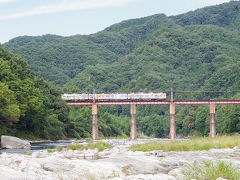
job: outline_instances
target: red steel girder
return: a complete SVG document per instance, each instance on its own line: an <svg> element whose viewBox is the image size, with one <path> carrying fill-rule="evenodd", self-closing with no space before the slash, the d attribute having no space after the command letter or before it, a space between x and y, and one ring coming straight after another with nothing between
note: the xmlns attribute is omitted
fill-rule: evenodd
<svg viewBox="0 0 240 180"><path fill-rule="evenodd" d="M106 102L108 101L98 102L94 102L98 105L128 105L132 104L141 105L168 105L172 103L178 105L204 105L213 103L214 104L240 104L240 100L217 100L215 101L172 101L174 102L168 101L112 101ZM73 106L80 106L91 105L94 103L92 102L67 102L68 105Z"/></svg>

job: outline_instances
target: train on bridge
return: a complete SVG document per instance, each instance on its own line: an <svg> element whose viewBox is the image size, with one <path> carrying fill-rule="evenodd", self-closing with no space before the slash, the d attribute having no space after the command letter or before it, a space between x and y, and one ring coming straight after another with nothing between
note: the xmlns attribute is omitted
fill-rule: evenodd
<svg viewBox="0 0 240 180"><path fill-rule="evenodd" d="M120 101L134 101L141 100L145 101L160 100L166 99L166 93L132 93L128 94L64 94L62 95L62 99L68 101Z"/></svg>
<svg viewBox="0 0 240 180"><path fill-rule="evenodd" d="M209 137L216 137L215 114L215 105L218 104L226 105L227 104L240 104L240 100L211 100L189 101L173 101L172 97L170 101L163 101L166 97L166 93L132 93L128 94L63 94L62 99L66 101L69 106L81 106L92 105L92 140L98 139L98 105L130 105L131 122L130 133L130 139L132 140L137 138L136 121L136 105L169 105L170 123L170 130L169 139L176 139L175 114L175 105L209 105L210 115L210 130Z"/></svg>

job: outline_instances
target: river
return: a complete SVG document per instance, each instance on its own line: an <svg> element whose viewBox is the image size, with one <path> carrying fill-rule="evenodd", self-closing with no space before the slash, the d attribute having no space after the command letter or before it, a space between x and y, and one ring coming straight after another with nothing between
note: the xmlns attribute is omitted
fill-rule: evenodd
<svg viewBox="0 0 240 180"><path fill-rule="evenodd" d="M1 149L0 147L0 153L2 152L15 153L19 153L34 152L39 151L45 149L55 149L56 146L61 146L66 147L70 144L74 142L83 143L89 142L89 140L59 140L57 141L51 141L53 142L47 141L35 142L31 142L31 149ZM139 139L136 141L143 142L149 142L166 141L172 141L168 139L160 139L154 138L156 139ZM189 139L177 139L177 141L182 141L187 140ZM111 140L116 143L120 140Z"/></svg>
<svg viewBox="0 0 240 180"><path fill-rule="evenodd" d="M55 141L51 142L47 141L35 142L31 142L31 149L4 149L0 148L0 153L4 152L13 153L19 153L34 152L45 149L53 149L57 146L67 147L67 146L73 142L83 143L84 142L88 142L85 140L58 140L60 141Z"/></svg>

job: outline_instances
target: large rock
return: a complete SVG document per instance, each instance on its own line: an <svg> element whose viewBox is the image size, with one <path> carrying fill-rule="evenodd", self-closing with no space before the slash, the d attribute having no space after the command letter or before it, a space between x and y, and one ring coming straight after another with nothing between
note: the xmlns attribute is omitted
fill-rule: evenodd
<svg viewBox="0 0 240 180"><path fill-rule="evenodd" d="M30 143L28 141L19 139L20 138L9 136L1 136L1 146L2 148L13 149L30 149L31 147Z"/></svg>

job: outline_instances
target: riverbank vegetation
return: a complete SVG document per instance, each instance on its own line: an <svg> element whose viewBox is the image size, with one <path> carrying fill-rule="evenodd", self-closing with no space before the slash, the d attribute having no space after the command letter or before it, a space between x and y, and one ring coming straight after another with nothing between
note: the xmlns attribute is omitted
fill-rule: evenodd
<svg viewBox="0 0 240 180"><path fill-rule="evenodd" d="M103 141L97 141L99 142L89 143L87 145L83 145L78 143L74 143L67 146L68 151L69 149L74 150L94 149L98 149L99 152L109 148L111 148L113 147L109 144Z"/></svg>
<svg viewBox="0 0 240 180"><path fill-rule="evenodd" d="M147 152L145 151L161 150L165 152L170 151L191 151L208 150L212 148L218 149L227 148L231 148L236 147L240 148L240 136L220 136L222 137L210 138L211 137L194 138L189 140L179 141L174 140L172 141L151 142L150 142L142 144L131 145L130 150L135 151L142 151Z"/></svg>
<svg viewBox="0 0 240 180"><path fill-rule="evenodd" d="M201 163L190 165L190 164L186 166L182 172L185 176L186 180L196 179L197 180L214 180L220 177L224 179L233 180L239 180L240 178L240 171L239 167L235 166L231 163L226 162L222 161L210 162L212 161L204 161Z"/></svg>

